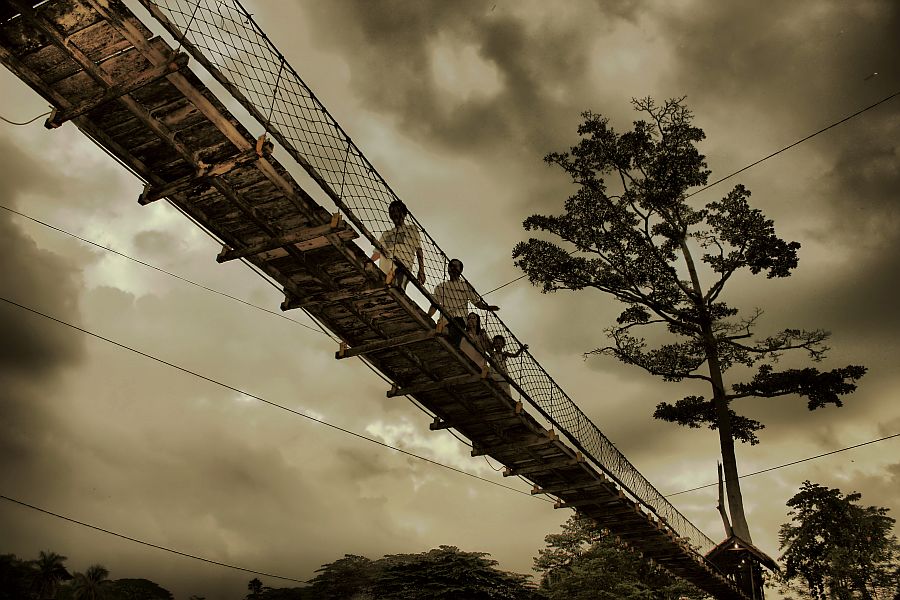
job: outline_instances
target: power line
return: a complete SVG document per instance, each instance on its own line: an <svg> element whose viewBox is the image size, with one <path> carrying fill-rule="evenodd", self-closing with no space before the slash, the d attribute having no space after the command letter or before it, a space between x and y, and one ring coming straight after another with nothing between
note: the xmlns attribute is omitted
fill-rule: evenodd
<svg viewBox="0 0 900 600"><path fill-rule="evenodd" d="M168 271L159 267L88 239L4 205L0 204L0 209L5 210L41 225L79 240L165 274L202 289L241 303L256 309L289 321L314 332L323 334L335 341L334 337L311 315L306 313L318 327L314 328L290 318L283 314L259 306L242 299L193 281L187 278ZM364 356L359 356L365 366L387 383L392 383L372 365ZM412 396L406 396L417 408L429 416L434 417L432 413L419 404ZM463 444L471 447L471 445L452 431L448 429L449 434ZM179 207L173 205L176 209L180 211ZM262 276L267 282L268 278Z"/></svg>
<svg viewBox="0 0 900 600"><path fill-rule="evenodd" d="M895 97L900 96L900 90L898 90L872 104L853 113L821 129L750 164L713 182L708 184L697 190L685 196L686 199L714 186L763 162L825 132L890 100Z"/></svg>
<svg viewBox="0 0 900 600"><path fill-rule="evenodd" d="M543 497L533 496L528 492L474 474L441 462L431 459L342 427L248 392L236 387L129 346L14 301L0 295L2 301L80 332L172 368L279 409L349 435L398 452L403 454L472 478L530 497L536 498L548 502L553 502Z"/></svg>
<svg viewBox="0 0 900 600"><path fill-rule="evenodd" d="M0 120L1 120L11 125L20 126L27 125L35 121L40 118L51 114L51 111L49 111L36 116L28 121L22 122L16 122L8 119L0 115Z"/></svg>
<svg viewBox="0 0 900 600"><path fill-rule="evenodd" d="M854 445L798 460L768 468L762 470L739 476L739 478L744 478L776 470L827 456L879 442L894 438L900 436L900 432L891 435ZM670 497L718 485L716 482L670 494L664 497Z"/></svg>
<svg viewBox="0 0 900 600"><path fill-rule="evenodd" d="M733 172L686 195L685 200L731 178L753 167L825 132L866 112L900 95L900 89L881 99L876 102L849 115L772 153L749 164ZM528 275L523 275L499 286L481 295L486 297L486 295L515 283L526 277Z"/></svg>
<svg viewBox="0 0 900 600"><path fill-rule="evenodd" d="M315 328L295 320L281 313L262 307L240 298L204 285L149 263L88 239L4 205L0 204L0 208L21 217L91 245L172 277L207 291L241 303L250 307L289 321L317 333L324 333Z"/></svg>
<svg viewBox="0 0 900 600"><path fill-rule="evenodd" d="M0 499L70 522L123 539L164 551L181 556L232 569L263 576L300 583L309 583L309 580L302 580L294 578L255 570L210 559L156 544L107 529L41 508L37 506L0 494Z"/></svg>

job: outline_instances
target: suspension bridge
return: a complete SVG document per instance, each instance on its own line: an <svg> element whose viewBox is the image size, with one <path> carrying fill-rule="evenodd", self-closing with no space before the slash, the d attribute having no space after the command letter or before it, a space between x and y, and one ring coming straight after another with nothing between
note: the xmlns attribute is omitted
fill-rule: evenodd
<svg viewBox="0 0 900 600"><path fill-rule="evenodd" d="M387 206L398 197L237 0L137 0L172 38L173 44L155 34L120 0L3 0L0 4L0 62L55 107L45 124L51 130L70 121L146 183L139 205L165 200L223 244L217 262L243 260L284 288L283 310L302 309L341 340L336 358L361 357L393 383L387 396L411 396L435 415L431 430L454 429L472 442L472 456L486 455L505 465L503 476L520 476L535 484L532 493L550 495L558 508L573 508L591 517L635 551L720 600L760 598L756 583L708 558L723 549L696 528L641 475L527 351L500 366L489 354L480 363L451 343L426 311L433 303L444 317L449 316L430 293L435 284L446 279L448 258L413 213L407 217L421 232L426 285L421 285L401 262L395 268L410 280L407 291L371 261L361 244L367 242L384 253L379 238L392 225ZM337 208L333 213L313 198L273 156L275 142ZM495 313L481 315L488 336L502 335L517 348L517 337ZM194 62L216 80L230 97L221 99L200 80ZM253 120L244 125L224 106L235 99Z"/></svg>

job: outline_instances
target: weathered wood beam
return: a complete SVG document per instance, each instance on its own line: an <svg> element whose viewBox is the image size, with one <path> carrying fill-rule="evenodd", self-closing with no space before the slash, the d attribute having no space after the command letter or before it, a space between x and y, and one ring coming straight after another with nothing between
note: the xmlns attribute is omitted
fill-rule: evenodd
<svg viewBox="0 0 900 600"><path fill-rule="evenodd" d="M557 469L578 466L586 462L583 456L579 451L574 458L567 457L556 459L550 459L541 461L537 464L513 468L507 467L503 473L504 477L541 473Z"/></svg>
<svg viewBox="0 0 900 600"><path fill-rule="evenodd" d="M208 119L241 151L247 150L251 145L231 120L221 113L213 103L184 76L177 72L168 75L168 80ZM124 37L149 60L154 63L162 62L162 53L151 45L138 28L123 18L112 8L107 0L84 0L100 14ZM309 219L314 220L313 209L297 195L297 187L282 176L268 160L260 159L254 163L262 174L284 193L286 198L303 214ZM18 3L22 0L13 0Z"/></svg>
<svg viewBox="0 0 900 600"><path fill-rule="evenodd" d="M581 483L561 484L553 486L541 486L535 485L531 492L532 495L544 494L555 495L568 492L573 493L583 492L587 493L595 491L609 490L609 483L605 482L596 482L592 483Z"/></svg>
<svg viewBox="0 0 900 600"><path fill-rule="evenodd" d="M474 445L470 455L474 457L491 454L508 450L519 450L526 451L534 449L546 448L555 444L559 437L553 429L545 430L545 436L533 436L536 438L531 441L518 440L486 445L480 444Z"/></svg>
<svg viewBox="0 0 900 600"><path fill-rule="evenodd" d="M245 248L236 249L225 246L216 258L217 262L222 263L250 256L256 255L262 260L268 260L286 255L285 248L292 247L301 251L307 251L329 245L338 240L342 243L357 238L358 234L350 228L334 224L334 220L328 224L305 228L291 233L272 238Z"/></svg>
<svg viewBox="0 0 900 600"><path fill-rule="evenodd" d="M156 65L125 81L121 81L111 86L100 94L70 107L66 109L55 109L47 119L44 124L47 129L54 129L73 119L120 97L138 90L145 86L185 67L188 63L188 55L179 51L165 63Z"/></svg>
<svg viewBox="0 0 900 600"><path fill-rule="evenodd" d="M347 347L347 344L342 342L339 349L335 354L335 359L343 359L368 354L379 351L417 343L430 340L434 338L436 334L434 330L429 331L419 332L390 339L376 341L352 347Z"/></svg>
<svg viewBox="0 0 900 600"><path fill-rule="evenodd" d="M387 397L394 397L412 395L417 393L433 391L444 389L454 386L475 383L482 381L481 375L476 375L468 374L447 378L442 380L413 385L406 387L393 386L387 393Z"/></svg>
<svg viewBox="0 0 900 600"><path fill-rule="evenodd" d="M146 185L138 200L139 204L143 206L174 194L190 190L205 182L207 188L212 186L208 179L226 174L235 168L255 161L271 152L271 145L264 145L260 148L264 154L260 154L257 148L248 149L224 161L210 165L198 161L196 172L172 182L161 186Z"/></svg>
<svg viewBox="0 0 900 600"><path fill-rule="evenodd" d="M521 418L522 413L518 412L512 412L502 411L498 413L486 414L475 417L464 419L447 419L435 418L435 421L429 425L430 430L438 430L464 427L469 424L486 424L513 421Z"/></svg>
<svg viewBox="0 0 900 600"><path fill-rule="evenodd" d="M343 290L331 292L323 292L302 297L295 296L293 293L286 293L285 299L280 306L282 311L306 308L315 305L328 304L350 300L361 300L373 295L382 294L386 292L385 286L378 286L359 289Z"/></svg>
<svg viewBox="0 0 900 600"><path fill-rule="evenodd" d="M578 508L580 507L594 505L596 504L597 500L593 499L579 499L581 500L569 501L565 501L559 500L554 503L554 509Z"/></svg>

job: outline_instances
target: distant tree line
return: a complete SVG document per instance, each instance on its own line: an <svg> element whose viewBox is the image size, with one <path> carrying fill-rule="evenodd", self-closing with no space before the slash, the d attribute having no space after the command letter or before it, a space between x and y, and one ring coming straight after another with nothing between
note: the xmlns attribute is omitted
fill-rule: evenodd
<svg viewBox="0 0 900 600"><path fill-rule="evenodd" d="M426 552L388 555L376 560L350 554L321 566L312 580L302 587L271 588L255 577L247 585L245 600L699 600L709 597L626 548L588 518L575 514L563 524L560 532L547 535L533 565L539 579L503 570L484 552L470 552L444 545ZM885 508L859 506L860 493L849 494L806 481L788 503L790 521L780 528L782 571L771 576L770 585L778 588L787 598L821 600L900 600L900 546L893 532L894 520ZM82 572L70 573L64 564L68 557L42 550L34 560L22 560L11 554L0 555L0 600L175 600L171 592L146 579L110 579L107 568L94 564ZM206 600L201 596L193 596L188 600Z"/></svg>

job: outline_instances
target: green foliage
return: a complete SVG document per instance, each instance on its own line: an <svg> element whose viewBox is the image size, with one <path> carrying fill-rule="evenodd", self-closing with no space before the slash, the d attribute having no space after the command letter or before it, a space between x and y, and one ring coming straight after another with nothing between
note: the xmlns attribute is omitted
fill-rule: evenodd
<svg viewBox="0 0 900 600"><path fill-rule="evenodd" d="M110 600L174 600L174 596L167 590L150 580L137 578L139 579L119 579L114 581L110 584L107 598Z"/></svg>
<svg viewBox="0 0 900 600"><path fill-rule="evenodd" d="M32 573L30 565L25 561L20 560L13 554L4 554L0 556L0 600L19 600L29 597L31 573Z"/></svg>
<svg viewBox="0 0 900 600"><path fill-rule="evenodd" d="M486 553L465 552L451 546L442 546L422 553L388 555L376 561L371 561L365 557L350 555L321 567L309 590L312 598L319 600L358 599L402 600L451 599L464 598L474 600L528 600L538 597L527 576L502 571L496 568L497 562L488 558Z"/></svg>
<svg viewBox="0 0 900 600"><path fill-rule="evenodd" d="M475 600L522 600L533 597L535 591L528 584L528 576L501 571L496 568L497 562L488 558L486 553L460 551L457 547L443 546L423 553L390 555L380 561L379 574L372 588L372 596L389 600L450 600L460 598Z"/></svg>
<svg viewBox="0 0 900 600"><path fill-rule="evenodd" d="M112 583L109 579L109 571L101 565L97 564L91 566L82 573L76 573L71 585L74 600L103 600L109 597L107 593Z"/></svg>
<svg viewBox="0 0 900 600"><path fill-rule="evenodd" d="M805 481L800 490L787 502L791 522L782 525L780 532L780 547L784 552L781 558L785 566L782 581L786 588L799 582L808 596L816 600L861 598L866 599L896 598L900 591L900 545L891 531L895 520L887 515L887 509L872 506L864 507L857 505L862 496L858 493L843 495L841 491Z"/></svg>
<svg viewBox="0 0 900 600"><path fill-rule="evenodd" d="M311 589L317 598L325 600L344 598L352 598L357 594L367 592L371 587L376 576L377 569L373 562L366 557L346 554L342 559L324 565L315 572L319 573L311 582Z"/></svg>
<svg viewBox="0 0 900 600"><path fill-rule="evenodd" d="M32 592L38 600L54 599L62 582L72 579L71 575L63 564L68 558L51 551L40 551L38 558L31 562L31 588Z"/></svg>
<svg viewBox="0 0 900 600"><path fill-rule="evenodd" d="M789 276L798 263L799 243L778 238L772 221L749 204L750 191L738 184L721 199L696 207L687 201L689 188L706 184L710 171L696 146L705 136L681 100L669 100L660 107L649 98L632 102L645 119L636 121L631 132L617 133L606 118L587 111L578 132L582 140L567 152L548 154L546 161L563 169L579 188L565 203L565 213L555 216L533 215L524 221L525 230L547 232L569 247L536 237L518 244L512 253L516 263L543 292L592 288L611 295L626 305L615 326L606 330L613 343L587 353L610 355L668 381L704 380L713 385L713 397L690 396L674 404L661 403L653 416L690 427L721 427L715 399L728 403L740 398L797 395L807 398L810 411L831 404L841 406L840 396L853 392L866 369L857 365L825 372L810 368L775 371L773 365L786 350L803 350L815 362L826 356L828 331L787 329L768 337L751 340L761 310L739 319L737 309L719 299L728 281L740 271L775 279ZM733 438L753 445L763 424L730 411ZM736 365L758 368L749 381L732 385L732 393L718 388L721 374ZM646 327L661 327L675 338L654 348L635 331ZM701 277L709 277L712 283L703 287Z"/></svg>
<svg viewBox="0 0 900 600"><path fill-rule="evenodd" d="M539 555L534 560L534 569L542 573L541 589L550 600L673 600L683 598L697 599L706 597L692 586L655 567L619 545L590 519L575 514L563 524L561 533L550 534L545 537L546 547L539 550Z"/></svg>

